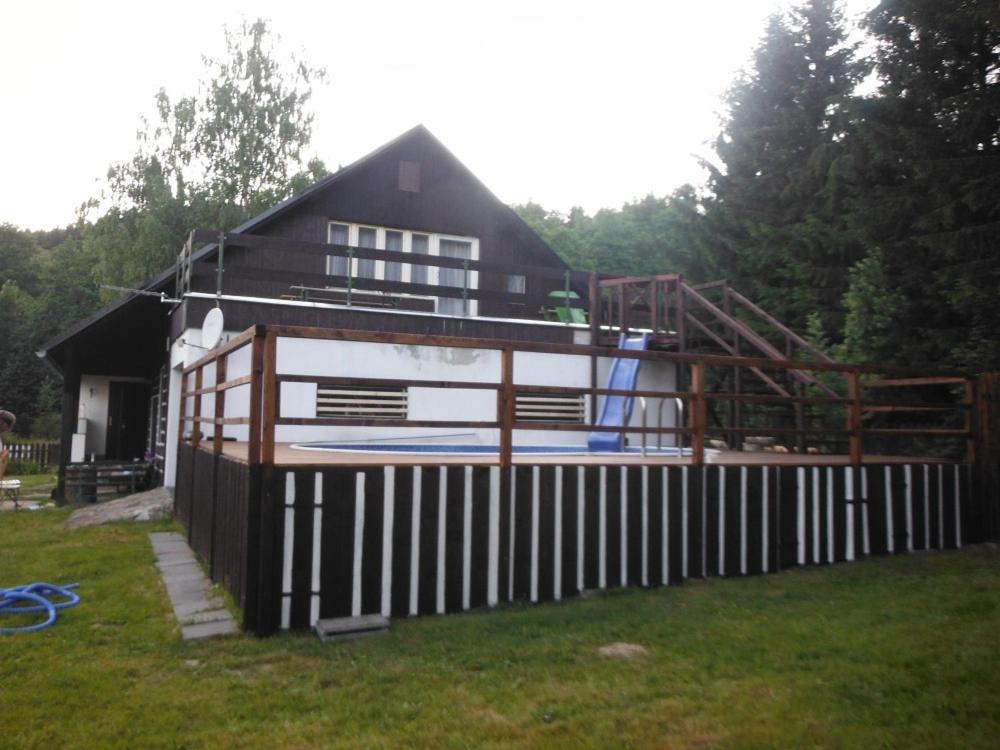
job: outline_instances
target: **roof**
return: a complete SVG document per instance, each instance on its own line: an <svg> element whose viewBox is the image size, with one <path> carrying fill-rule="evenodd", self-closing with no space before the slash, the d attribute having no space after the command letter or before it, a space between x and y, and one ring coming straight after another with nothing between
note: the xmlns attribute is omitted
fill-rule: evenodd
<svg viewBox="0 0 1000 750"><path fill-rule="evenodd" d="M251 218L229 231L236 233L250 232L259 228L366 165L380 155L408 139L420 135L430 138L442 150L476 183L507 212L518 228L524 231L551 254L551 259L564 267L569 267L515 211L501 201L421 123L353 162ZM40 358L50 359L51 352L104 318L139 299L143 295L133 294L109 304L79 322L44 344L36 353ZM175 279L177 264L174 264L139 287L140 291L165 292ZM218 247L215 242L201 247L191 255L194 262L208 258Z"/></svg>

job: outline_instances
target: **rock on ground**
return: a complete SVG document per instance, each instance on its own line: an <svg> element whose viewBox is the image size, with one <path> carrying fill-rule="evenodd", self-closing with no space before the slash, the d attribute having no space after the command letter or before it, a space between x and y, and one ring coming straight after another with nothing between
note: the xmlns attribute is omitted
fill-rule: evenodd
<svg viewBox="0 0 1000 750"><path fill-rule="evenodd" d="M600 647L597 652L603 657L627 660L638 660L645 659L649 653L647 648L639 644L620 642L616 642Z"/></svg>
<svg viewBox="0 0 1000 750"><path fill-rule="evenodd" d="M163 487L133 494L119 499L83 507L76 510L71 514L67 522L67 528L72 529L118 521L146 521L169 516L172 511L173 499L169 490Z"/></svg>

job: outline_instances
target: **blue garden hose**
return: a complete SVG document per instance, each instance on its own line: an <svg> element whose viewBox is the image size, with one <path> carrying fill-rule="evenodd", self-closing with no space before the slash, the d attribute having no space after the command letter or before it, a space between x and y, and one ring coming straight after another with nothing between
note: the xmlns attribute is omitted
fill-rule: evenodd
<svg viewBox="0 0 1000 750"><path fill-rule="evenodd" d="M22 632L37 632L50 626L55 622L57 610L73 607L79 603L81 597L69 591L79 586L76 582L63 587L41 582L39 582L5 589L0 588L0 615L45 614L47 618L41 622L21 627L0 628L0 634L10 634ZM60 597L61 601L49 601L53 597Z"/></svg>

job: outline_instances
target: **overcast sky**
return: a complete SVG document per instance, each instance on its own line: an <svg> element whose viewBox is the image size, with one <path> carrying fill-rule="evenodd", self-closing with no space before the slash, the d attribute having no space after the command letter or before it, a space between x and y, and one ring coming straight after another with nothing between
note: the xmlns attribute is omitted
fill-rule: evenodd
<svg viewBox="0 0 1000 750"><path fill-rule="evenodd" d="M696 158L710 154L708 143L717 130L720 96L748 60L769 14L789 6L787 0L626 1L438 2L260 2L256 0L150 3L134 2L15 3L4 7L4 41L0 48L0 94L4 103L0 130L0 221L35 230L70 224L81 202L98 193L108 166L133 154L140 115L151 113L154 93L162 86L175 97L194 93L203 70L201 55L223 53L223 26L264 15L287 47L329 73L329 83L315 91L316 123L310 151L333 169L354 160L418 123L423 123L503 200L511 203L532 200L552 209L615 207L651 192L663 196L683 183L703 178ZM856 19L874 0L847 0L848 16Z"/></svg>

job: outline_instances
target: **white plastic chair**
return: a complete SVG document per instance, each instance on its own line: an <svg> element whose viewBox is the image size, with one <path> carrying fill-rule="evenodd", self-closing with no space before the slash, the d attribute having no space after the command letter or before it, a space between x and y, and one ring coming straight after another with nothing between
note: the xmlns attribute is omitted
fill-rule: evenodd
<svg viewBox="0 0 1000 750"><path fill-rule="evenodd" d="M0 501L13 501L15 512L19 507L21 480L15 479L9 479L7 480L0 480Z"/></svg>

